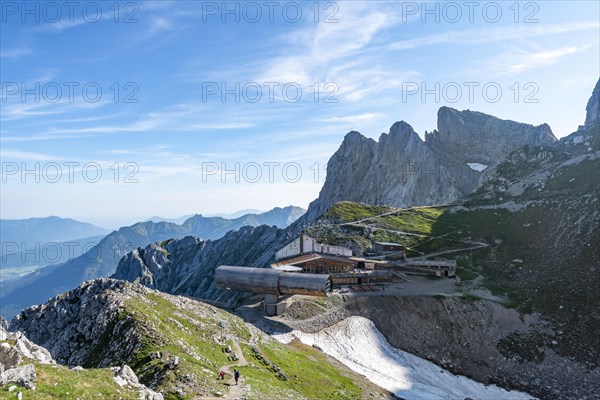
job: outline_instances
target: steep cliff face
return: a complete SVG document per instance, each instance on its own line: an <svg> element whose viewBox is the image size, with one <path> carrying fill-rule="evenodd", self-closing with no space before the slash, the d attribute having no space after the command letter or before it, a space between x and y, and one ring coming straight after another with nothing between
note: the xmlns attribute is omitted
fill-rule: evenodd
<svg viewBox="0 0 600 400"><path fill-rule="evenodd" d="M449 166L459 178L455 180L462 193L467 194L473 191L477 187L481 173L470 168L468 164L473 163L490 166L515 149L528 144L542 146L552 145L556 140L549 126L545 124L537 126L501 119L482 113L468 110L460 111L446 107L441 107L438 112L438 129L425 135L425 142L435 153L439 158L442 164Z"/></svg>
<svg viewBox="0 0 600 400"><path fill-rule="evenodd" d="M452 178L452 173L442 164L431 150L420 138L410 125L404 122L399 122L392 126L389 134L382 134L379 139L377 154L371 163L366 179L367 184L359 200L368 204L376 204L411 205L420 204L424 205L445 203L457 199L462 195L457 188Z"/></svg>
<svg viewBox="0 0 600 400"><path fill-rule="evenodd" d="M426 143L440 155L451 157L457 157L457 161L470 160L467 162L480 163L489 165L506 155L512 150L527 144L538 145L552 145L556 140L548 124L537 126L501 119L482 113L468 110L460 111L446 107L441 107L438 112L437 130L426 135Z"/></svg>
<svg viewBox="0 0 600 400"><path fill-rule="evenodd" d="M216 287L213 278L216 267L220 265L241 265L251 267L267 267L274 254L290 236L288 232L275 227L261 226L259 227L246 227L230 232L221 239L213 241L204 241L195 237L186 237L182 239L174 239L156 243L143 248L138 248L124 257L119 264L113 278L133 281L164 292L195 297L233 305L242 294L236 292L221 290Z"/></svg>
<svg viewBox="0 0 600 400"><path fill-rule="evenodd" d="M556 141L549 126L545 124L537 126L510 121L473 111L459 111L443 106L438 113L438 130L426 134L425 142L420 138L409 124L403 121L395 123L388 134L382 134L378 142L366 138L357 132L349 132L339 150L333 155L328 164L326 180L317 200L312 202L305 218L309 222L315 219L334 203L344 200L399 207L439 204L456 200L470 193L477 187L481 172L469 167L470 163L492 165L514 149L527 144L550 145Z"/></svg>
<svg viewBox="0 0 600 400"><path fill-rule="evenodd" d="M589 127L594 124L600 122L600 79L599 79L594 89L591 97L588 102L586 109L586 115L585 126Z"/></svg>
<svg viewBox="0 0 600 400"><path fill-rule="evenodd" d="M375 157L378 149L378 144L375 140L365 137L358 132L352 131L346 135L340 147L329 160L327 168L327 177L321 192L320 197L321 201L316 200L312 202L303 220L310 221L315 219L331 205L330 201L336 202L332 199L345 198L358 200L364 193L364 189L367 184L366 177L370 169L372 161Z"/></svg>

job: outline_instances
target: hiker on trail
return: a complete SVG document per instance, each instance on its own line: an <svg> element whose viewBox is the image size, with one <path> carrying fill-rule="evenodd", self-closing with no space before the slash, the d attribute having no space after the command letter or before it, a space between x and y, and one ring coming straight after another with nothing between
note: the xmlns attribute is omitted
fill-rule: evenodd
<svg viewBox="0 0 600 400"><path fill-rule="evenodd" d="M225 373L224 371L220 371L219 374L219 379L223 380L224 378Z"/></svg>
<svg viewBox="0 0 600 400"><path fill-rule="evenodd" d="M234 375L235 383L237 386L238 382L240 375L239 371L236 369L234 369Z"/></svg>

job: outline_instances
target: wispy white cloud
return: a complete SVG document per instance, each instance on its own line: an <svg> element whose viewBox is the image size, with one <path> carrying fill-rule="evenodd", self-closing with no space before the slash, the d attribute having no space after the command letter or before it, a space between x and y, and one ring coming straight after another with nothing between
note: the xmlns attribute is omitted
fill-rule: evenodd
<svg viewBox="0 0 600 400"><path fill-rule="evenodd" d="M37 33L43 33L47 32L52 33L59 33L67 29L73 28L87 24L91 23L83 18L75 19L71 20L71 19L66 18L55 22L47 22L28 29L26 32ZM106 19L112 17L105 13L102 18Z"/></svg>
<svg viewBox="0 0 600 400"><path fill-rule="evenodd" d="M359 101L366 93L385 89L393 73L400 74L401 72L378 67L377 62L381 61L370 49L376 42L377 35L398 21L386 9L369 7L362 2L347 2L340 5L339 23L304 26L285 36L284 43L277 43L283 54L266 63L256 81L261 82L294 82L304 87L310 87L315 82L325 83L330 82L336 83L340 89L340 95L351 101ZM357 93L366 87L370 88L361 95ZM383 85L378 82L386 81Z"/></svg>
<svg viewBox="0 0 600 400"><path fill-rule="evenodd" d="M191 104L187 103L169 107L163 110L150 112L133 121L126 121L119 124L101 125L76 128L62 128L52 127L44 131L24 136L3 136L0 141L7 142L19 142L67 139L95 136L101 134L159 132L188 132L241 129L253 127L254 123L249 119L240 116L237 121L224 121L217 116L207 118L204 109L205 104ZM46 102L36 104L18 104L11 107L6 113L8 119L17 119L36 116L41 116L61 113L65 110L60 108L48 109ZM98 103L88 103L82 102L77 105L82 108L97 106ZM72 104L64 104L72 112Z"/></svg>
<svg viewBox="0 0 600 400"><path fill-rule="evenodd" d="M29 55L33 53L33 49L32 49L28 46L24 45L22 46L10 48L4 48L0 50L0 58L18 58Z"/></svg>
<svg viewBox="0 0 600 400"><path fill-rule="evenodd" d="M153 16L150 20L149 24L150 32L152 33L156 33L162 31L168 31L173 29L173 25L172 21L164 17L160 16Z"/></svg>
<svg viewBox="0 0 600 400"><path fill-rule="evenodd" d="M22 102L6 104L3 106L0 115L3 121L9 121L29 119L34 119L45 116L71 113L87 109L94 109L102 107L108 103L100 101L94 103L81 100L71 102L67 100L63 100L55 103L40 101L41 102L28 103Z"/></svg>
<svg viewBox="0 0 600 400"><path fill-rule="evenodd" d="M21 161L42 161L59 160L63 158L47 154L31 152L17 150L5 148L1 148L0 151L1 158L5 161L10 161L14 160Z"/></svg>
<svg viewBox="0 0 600 400"><path fill-rule="evenodd" d="M378 120L384 116L382 113L364 113L360 114L350 115L338 117L334 117L319 119L316 121L321 122L329 122L333 123L342 122L347 122L352 123L370 121Z"/></svg>
<svg viewBox="0 0 600 400"><path fill-rule="evenodd" d="M99 121L109 119L113 119L124 116L124 113L111 113L113 114L100 115L88 117L78 117L72 118L56 119L48 120L46 119L42 120L36 119L36 122L24 124L19 126L26 127L31 127L43 125L48 125L49 123L56 124L65 124L86 123Z"/></svg>
<svg viewBox="0 0 600 400"><path fill-rule="evenodd" d="M512 76L523 73L527 71L552 65L567 57L585 51L593 45L580 45L578 46L570 46L551 49L538 49L531 51L519 49L509 53L499 55L490 62L484 70L499 75Z"/></svg>
<svg viewBox="0 0 600 400"><path fill-rule="evenodd" d="M186 127L186 130L192 131L197 130L218 130L237 129L250 128L255 125L251 123L232 123L224 122L222 123L212 123L192 124Z"/></svg>
<svg viewBox="0 0 600 400"><path fill-rule="evenodd" d="M590 30L598 30L600 27L600 23L596 22L586 22L582 23L566 23L550 25L515 26L513 25L495 28L475 29L469 29L458 31L450 31L438 34L424 36L393 42L387 46L387 50L404 50L427 46L450 44L456 45L465 44L481 44L493 42L536 37Z"/></svg>

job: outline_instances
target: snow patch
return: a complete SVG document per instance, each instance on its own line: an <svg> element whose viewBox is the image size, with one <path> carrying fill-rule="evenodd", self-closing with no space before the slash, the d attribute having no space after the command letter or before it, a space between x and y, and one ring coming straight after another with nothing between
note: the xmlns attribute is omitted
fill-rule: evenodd
<svg viewBox="0 0 600 400"><path fill-rule="evenodd" d="M467 163L468 166L472 169L480 172L484 170L489 166L484 164L478 163Z"/></svg>
<svg viewBox="0 0 600 400"><path fill-rule="evenodd" d="M304 343L318 348L325 353L335 358L354 371L365 376L368 380L406 400L446 400L450 398L462 399L468 397L479 399L510 400L536 399L524 392L508 391L493 385L485 385L463 376L455 375L430 362L403 351L393 348L370 320L355 315L317 333L306 333L297 330L283 334L273 334L274 338L284 343L288 343L297 338Z"/></svg>

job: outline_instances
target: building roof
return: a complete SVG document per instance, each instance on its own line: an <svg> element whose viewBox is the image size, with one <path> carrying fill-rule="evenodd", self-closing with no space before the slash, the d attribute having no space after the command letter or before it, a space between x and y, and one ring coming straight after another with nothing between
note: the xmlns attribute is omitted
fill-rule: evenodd
<svg viewBox="0 0 600 400"><path fill-rule="evenodd" d="M378 260L369 258L359 257L350 257L349 259L353 260L353 261L370 263L377 264L385 265L389 263L388 261L382 260Z"/></svg>
<svg viewBox="0 0 600 400"><path fill-rule="evenodd" d="M292 272L298 272L302 271L302 268L284 263L273 263L275 264L271 264L271 268L274 269L281 271Z"/></svg>
<svg viewBox="0 0 600 400"><path fill-rule="evenodd" d="M350 258L341 256L337 256L326 254L310 253L295 257L284 260L276 264L281 265L294 265L319 259L323 259L340 262L351 263L355 261Z"/></svg>

